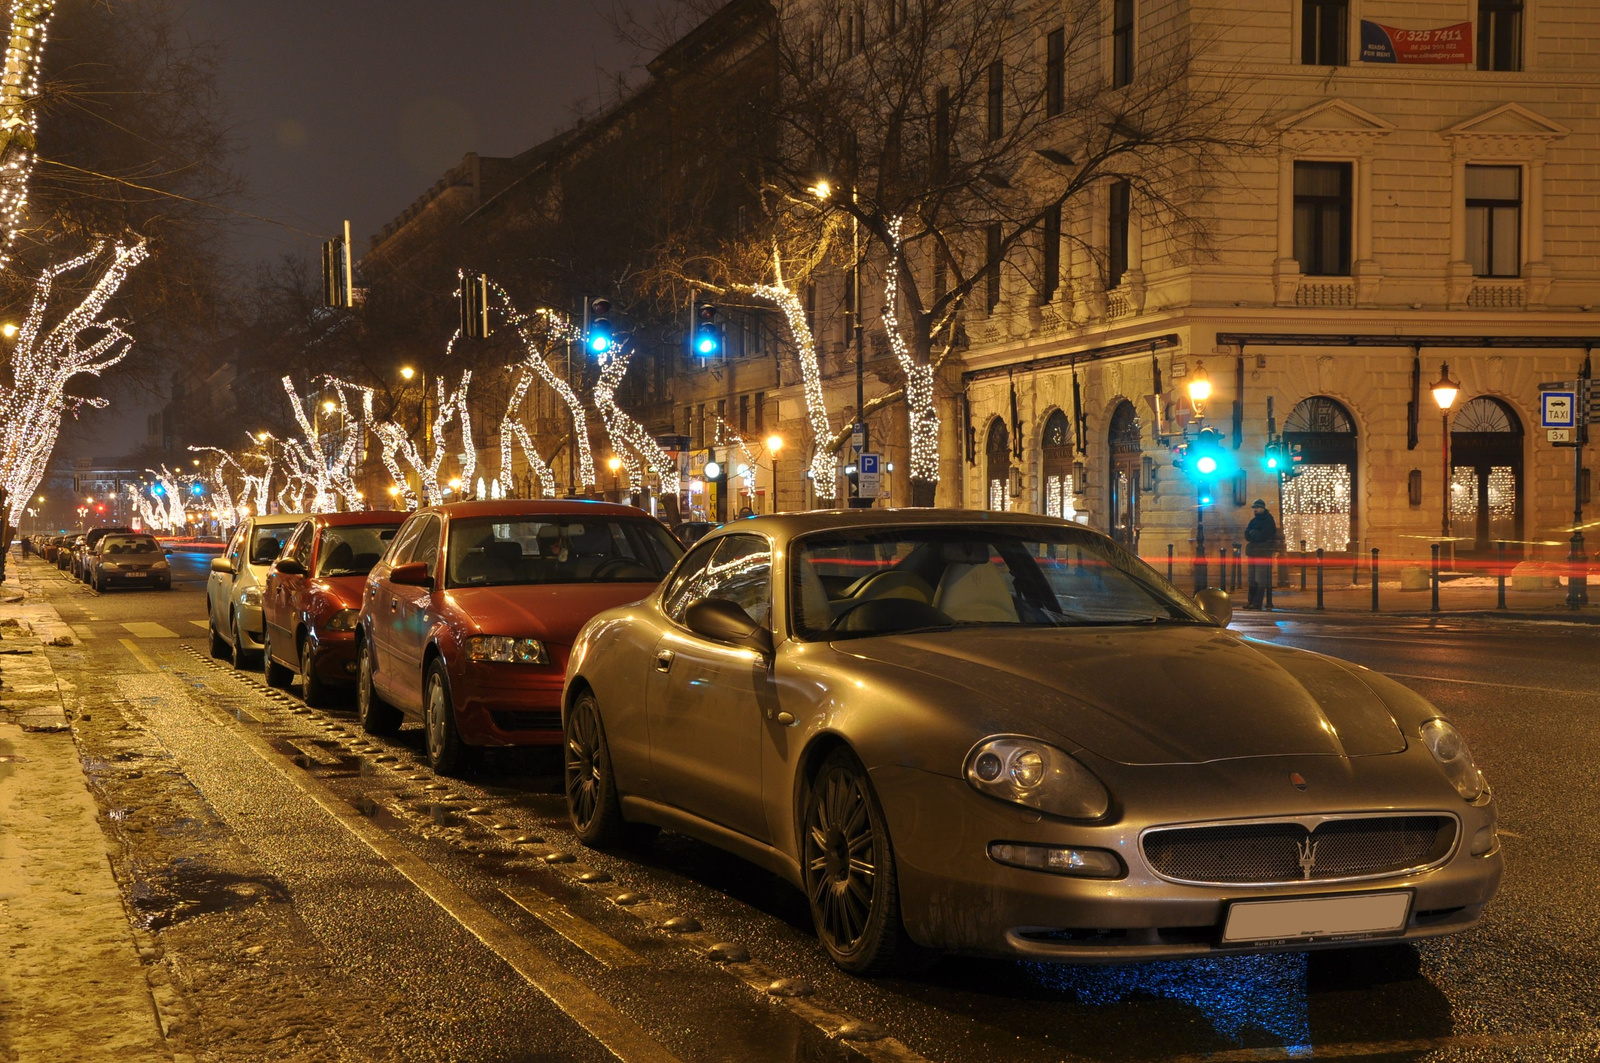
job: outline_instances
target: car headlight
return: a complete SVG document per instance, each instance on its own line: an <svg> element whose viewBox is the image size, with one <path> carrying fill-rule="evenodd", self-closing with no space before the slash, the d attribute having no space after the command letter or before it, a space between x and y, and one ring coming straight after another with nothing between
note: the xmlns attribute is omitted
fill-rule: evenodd
<svg viewBox="0 0 1600 1063"><path fill-rule="evenodd" d="M1041 741L1020 736L998 736L979 742L968 754L965 764L965 775L969 783L981 793L1005 801L1031 807L1050 814L1075 819L1097 820L1110 809L1110 796L1104 785L1086 768L1067 753Z"/></svg>
<svg viewBox="0 0 1600 1063"><path fill-rule="evenodd" d="M547 665L550 660L543 643L537 639L479 635L470 637L467 641L468 657L473 661Z"/></svg>
<svg viewBox="0 0 1600 1063"><path fill-rule="evenodd" d="M112 571L120 571L120 566L119 564L107 561L103 561L100 566L103 570Z"/></svg>
<svg viewBox="0 0 1600 1063"><path fill-rule="evenodd" d="M1474 760L1465 740L1452 724L1441 718L1434 718L1423 724L1420 731L1422 739L1449 780L1464 800L1475 801L1485 791L1486 783Z"/></svg>
<svg viewBox="0 0 1600 1063"><path fill-rule="evenodd" d="M351 608L338 610L328 621L327 628L331 631L351 631L355 629L359 616L359 610Z"/></svg>
<svg viewBox="0 0 1600 1063"><path fill-rule="evenodd" d="M262 595L260 590L255 588L250 588L241 592L241 603L247 607L260 607L262 600Z"/></svg>
<svg viewBox="0 0 1600 1063"><path fill-rule="evenodd" d="M170 568L170 564L165 560L161 560L153 563L150 567L154 570L166 570Z"/></svg>

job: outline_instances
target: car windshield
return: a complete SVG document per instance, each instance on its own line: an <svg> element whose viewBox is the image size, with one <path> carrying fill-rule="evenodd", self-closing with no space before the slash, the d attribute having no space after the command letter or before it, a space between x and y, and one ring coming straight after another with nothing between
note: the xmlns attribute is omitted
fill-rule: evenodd
<svg viewBox="0 0 1600 1063"><path fill-rule="evenodd" d="M667 574L683 550L662 525L650 519L604 519L565 517L455 519L450 523L447 574L448 587L530 584L560 584L602 582L657 582Z"/></svg>
<svg viewBox="0 0 1600 1063"><path fill-rule="evenodd" d="M790 551L794 627L799 638L839 639L920 630L991 626L1061 627L1212 622L1153 569L1112 541L1087 530L1060 526L989 525L876 528L814 534L798 540Z"/></svg>
<svg viewBox="0 0 1600 1063"><path fill-rule="evenodd" d="M147 557L161 554L161 549L154 539L149 537L117 536L107 536L101 544L102 555L141 555Z"/></svg>
<svg viewBox="0 0 1600 1063"><path fill-rule="evenodd" d="M324 528L315 576L319 578L346 576L364 576L377 564L398 529L397 525L378 525L374 526L341 526Z"/></svg>

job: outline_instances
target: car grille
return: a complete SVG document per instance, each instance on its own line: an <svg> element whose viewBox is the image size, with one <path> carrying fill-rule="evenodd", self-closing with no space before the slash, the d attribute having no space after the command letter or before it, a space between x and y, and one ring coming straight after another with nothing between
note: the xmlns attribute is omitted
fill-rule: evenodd
<svg viewBox="0 0 1600 1063"><path fill-rule="evenodd" d="M1302 881L1319 881L1379 876L1424 868L1443 862L1455 844L1456 821L1448 816L1353 817L1325 822L1312 829L1293 821L1172 828L1147 831L1142 843L1145 858L1159 876L1177 881L1207 884L1257 884Z"/></svg>
<svg viewBox="0 0 1600 1063"><path fill-rule="evenodd" d="M491 716L496 728L502 731L560 731L562 727L560 711L491 711Z"/></svg>

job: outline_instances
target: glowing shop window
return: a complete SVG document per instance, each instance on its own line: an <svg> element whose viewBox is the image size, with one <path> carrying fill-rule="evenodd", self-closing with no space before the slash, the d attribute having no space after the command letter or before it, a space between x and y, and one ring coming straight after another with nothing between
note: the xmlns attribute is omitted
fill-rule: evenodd
<svg viewBox="0 0 1600 1063"><path fill-rule="evenodd" d="M1285 481L1283 488L1283 532L1288 550L1298 550L1303 539L1307 550L1346 551L1351 540L1352 480L1349 465L1343 464L1303 465L1301 476Z"/></svg>
<svg viewBox="0 0 1600 1063"><path fill-rule="evenodd" d="M1073 482L1071 476L1047 475L1045 483L1045 513L1050 516L1074 521L1078 517L1073 502Z"/></svg>

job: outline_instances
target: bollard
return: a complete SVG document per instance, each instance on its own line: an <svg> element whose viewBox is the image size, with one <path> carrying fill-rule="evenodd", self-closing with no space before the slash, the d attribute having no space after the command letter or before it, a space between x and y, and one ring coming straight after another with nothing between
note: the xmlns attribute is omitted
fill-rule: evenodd
<svg viewBox="0 0 1600 1063"><path fill-rule="evenodd" d="M1233 590L1238 591L1244 582L1241 568L1242 560L1242 547L1240 543L1234 542L1233 547Z"/></svg>
<svg viewBox="0 0 1600 1063"><path fill-rule="evenodd" d="M1438 612L1440 608L1439 596L1440 578L1440 555L1441 545L1436 543L1431 546L1432 559L1431 570L1431 611Z"/></svg>
<svg viewBox="0 0 1600 1063"><path fill-rule="evenodd" d="M1307 588L1307 540L1302 539L1300 542L1300 590L1304 592Z"/></svg>
<svg viewBox="0 0 1600 1063"><path fill-rule="evenodd" d="M1378 612L1378 549L1374 545L1373 552L1373 613Z"/></svg>
<svg viewBox="0 0 1600 1063"><path fill-rule="evenodd" d="M1219 547L1219 587L1225 591L1229 591L1229 571L1227 563L1227 546L1224 544Z"/></svg>
<svg viewBox="0 0 1600 1063"><path fill-rule="evenodd" d="M1263 607L1265 611L1273 611L1273 593L1274 577L1273 568L1277 560L1275 553L1268 555L1266 563L1267 565L1265 593Z"/></svg>
<svg viewBox="0 0 1600 1063"><path fill-rule="evenodd" d="M1167 578L1169 583L1173 581L1174 575L1174 544L1169 543L1167 547Z"/></svg>
<svg viewBox="0 0 1600 1063"><path fill-rule="evenodd" d="M1320 611L1324 609L1323 595L1324 591L1324 570L1323 566L1324 548L1319 547L1316 552L1316 610Z"/></svg>
<svg viewBox="0 0 1600 1063"><path fill-rule="evenodd" d="M1507 609L1506 594L1506 541L1499 541L1497 545L1498 551L1497 596L1497 609Z"/></svg>

